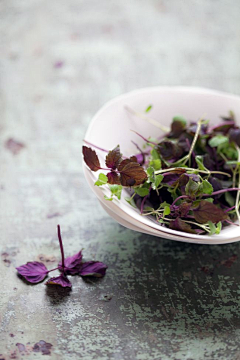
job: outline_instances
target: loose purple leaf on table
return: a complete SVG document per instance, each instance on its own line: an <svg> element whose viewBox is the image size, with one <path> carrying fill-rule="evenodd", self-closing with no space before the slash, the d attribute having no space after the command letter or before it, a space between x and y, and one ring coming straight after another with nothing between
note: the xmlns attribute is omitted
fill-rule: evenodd
<svg viewBox="0 0 240 360"><path fill-rule="evenodd" d="M65 267L64 269L66 273L66 274L73 275L79 273L82 263L82 251L79 251L79 252L72 256L70 256L64 259L64 263ZM59 262L58 267L60 271L63 271L62 264L62 262Z"/></svg>
<svg viewBox="0 0 240 360"><path fill-rule="evenodd" d="M64 287L70 287L71 289L72 285L68 278L62 274L61 275L57 277L53 277L48 280L45 284L48 285L56 285Z"/></svg>
<svg viewBox="0 0 240 360"><path fill-rule="evenodd" d="M112 169L115 170L117 169L122 159L122 154L120 153L120 149L119 145L116 147L107 154L105 162L107 167Z"/></svg>
<svg viewBox="0 0 240 360"><path fill-rule="evenodd" d="M102 277L104 276L108 267L108 266L101 262L95 261L91 261L83 263L81 269L79 273L82 276L87 276Z"/></svg>
<svg viewBox="0 0 240 360"><path fill-rule="evenodd" d="M36 283L40 282L47 276L48 272L48 270L44 264L36 261L34 262L29 262L24 265L20 266L16 268L19 274L25 278L28 282L32 283Z"/></svg>
<svg viewBox="0 0 240 360"><path fill-rule="evenodd" d="M86 163L89 168L93 171L98 171L100 168L101 170L99 159L95 151L88 147L84 146L82 148L85 164Z"/></svg>

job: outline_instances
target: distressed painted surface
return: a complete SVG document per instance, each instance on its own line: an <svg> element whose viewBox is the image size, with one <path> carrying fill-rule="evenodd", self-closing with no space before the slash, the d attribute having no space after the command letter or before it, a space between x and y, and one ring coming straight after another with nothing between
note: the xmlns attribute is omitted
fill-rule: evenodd
<svg viewBox="0 0 240 360"><path fill-rule="evenodd" d="M240 244L209 247L178 243L135 233L120 226L107 216L88 189L82 174L80 150L81 142L91 117L104 102L116 95L143 86L176 84L202 86L240 93L239 58L240 38L239 1L163 1L151 0L146 2L134 0L121 2L104 0L32 1L2 0L0 4L0 48L1 52L0 79L1 83L0 110L0 193L1 291L0 302L1 316L0 359L80 359L120 360L179 359L240 359L240 279L239 266ZM14 267L30 260L40 260L50 267L56 265L59 255L55 228L57 223L61 223L66 254L69 255L84 247L85 258L103 261L109 265L106 277L99 281L86 281L73 277L73 292L47 290L44 284L29 287L17 277Z"/></svg>

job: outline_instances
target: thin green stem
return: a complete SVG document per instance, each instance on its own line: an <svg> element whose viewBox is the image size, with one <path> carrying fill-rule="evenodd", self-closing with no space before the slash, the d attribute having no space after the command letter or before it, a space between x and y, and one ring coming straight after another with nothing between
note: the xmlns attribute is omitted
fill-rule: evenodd
<svg viewBox="0 0 240 360"><path fill-rule="evenodd" d="M167 133L170 132L170 129L167 127L161 124L156 120L145 115L139 112L137 112L129 107L130 106L125 106L125 109L130 113L144 120L161 129L162 131Z"/></svg>
<svg viewBox="0 0 240 360"><path fill-rule="evenodd" d="M195 135L194 136L190 149L186 159L183 162L183 164L186 164L189 159L189 163L190 162L192 153L193 151L198 138L198 136L200 132L202 124L203 118L203 116L199 121L198 119L198 123Z"/></svg>
<svg viewBox="0 0 240 360"><path fill-rule="evenodd" d="M202 228L206 231L210 233L211 232L208 228L207 223L206 225L197 223L192 221L186 220L181 220L187 223L195 225Z"/></svg>
<svg viewBox="0 0 240 360"><path fill-rule="evenodd" d="M222 158L223 158L225 162L228 162L229 161L226 156L222 153L221 152L219 153ZM232 172L234 171L232 166L230 164L229 166ZM234 185L233 187L235 187Z"/></svg>
<svg viewBox="0 0 240 360"><path fill-rule="evenodd" d="M197 172L207 174L221 174L226 176L231 177L231 175L227 173L219 171L207 171L193 168L183 167L178 167L174 168L171 168L159 170L155 172L155 175L159 174L176 170L181 169L185 169L183 170Z"/></svg>

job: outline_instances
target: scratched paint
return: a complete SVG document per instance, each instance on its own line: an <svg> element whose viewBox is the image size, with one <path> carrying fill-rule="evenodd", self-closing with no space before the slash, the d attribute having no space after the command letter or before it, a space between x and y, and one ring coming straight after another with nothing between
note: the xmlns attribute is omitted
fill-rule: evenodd
<svg viewBox="0 0 240 360"><path fill-rule="evenodd" d="M0 16L1 49L0 146L0 252L1 296L0 359L35 359L58 360L62 359L107 360L193 360L237 360L240 356L240 275L239 271L240 243L213 247L178 243L133 232L117 224L105 213L89 190L83 176L81 166L81 143L90 120L99 107L115 95L140 87L156 85L184 85L205 86L240 94L240 82L236 72L239 61L239 2L227 3L221 0L217 4L204 0L199 3L186 0L183 7L182 2L151 0L141 4L136 0L121 2L70 0L66 2L41 0L16 2L12 0L2 0ZM73 278L73 291L47 289L44 283L37 286L29 286L17 277L15 267L30 260L42 261L49 266L55 266L60 258L56 234L56 224L61 223L66 255L72 254L84 247L85 260L97 259L109 265L105 278L98 280ZM23 146L12 152L5 145L9 139L15 139ZM225 51L218 45L224 42Z"/></svg>

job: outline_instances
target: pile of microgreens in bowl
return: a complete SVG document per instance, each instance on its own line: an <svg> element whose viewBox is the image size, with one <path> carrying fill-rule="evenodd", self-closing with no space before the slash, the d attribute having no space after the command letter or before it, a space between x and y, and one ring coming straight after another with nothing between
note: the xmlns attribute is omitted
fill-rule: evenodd
<svg viewBox="0 0 240 360"><path fill-rule="evenodd" d="M110 151L101 148L86 141L84 142L92 147L83 146L84 161L92 171L102 170L95 185L100 186L108 185L111 191L111 196L104 199L110 201L116 198L120 200L123 187L129 190L129 196L124 199L133 206L139 208L142 215L150 215L155 216L160 225L176 230L197 234L219 234L223 226L230 224L239 225L234 222L237 218L240 222L239 208L240 180L240 129L235 122L234 114L230 112L228 117L222 117L218 125L212 126L210 121L202 118L197 121L188 122L183 118L179 116L174 117L169 130L159 124L159 128L166 131L156 139L152 138L145 138L142 134L138 134L145 142L144 146L140 149L138 145L134 143L137 149L136 154L128 158L122 156L119 145ZM104 168L102 167L95 151L91 147L107 152ZM150 105L145 112L151 110ZM148 120L153 123L153 119Z"/></svg>

